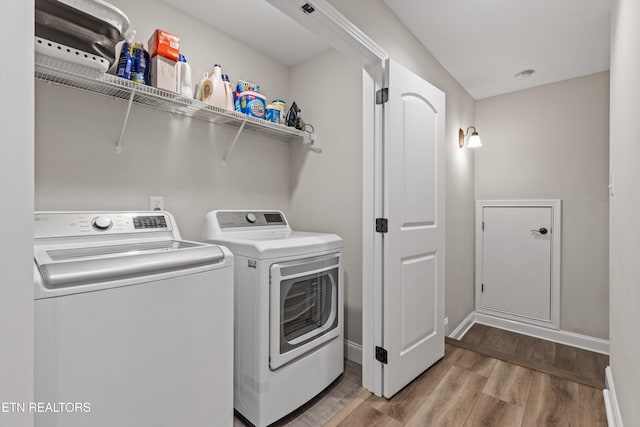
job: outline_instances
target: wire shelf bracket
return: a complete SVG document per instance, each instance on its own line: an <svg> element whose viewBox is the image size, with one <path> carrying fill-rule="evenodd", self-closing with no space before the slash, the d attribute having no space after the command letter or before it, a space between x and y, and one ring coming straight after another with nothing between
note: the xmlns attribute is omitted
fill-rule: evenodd
<svg viewBox="0 0 640 427"><path fill-rule="evenodd" d="M128 121L131 109L135 94L135 90L132 90L128 100L128 103L122 125L119 137L116 143L115 150L116 154L121 154L122 150L122 142Z"/></svg>
<svg viewBox="0 0 640 427"><path fill-rule="evenodd" d="M233 149L239 138L239 137L243 130L247 122L246 120L243 120L232 142L228 145L223 157L223 161L222 162L223 166L227 166L227 159Z"/></svg>

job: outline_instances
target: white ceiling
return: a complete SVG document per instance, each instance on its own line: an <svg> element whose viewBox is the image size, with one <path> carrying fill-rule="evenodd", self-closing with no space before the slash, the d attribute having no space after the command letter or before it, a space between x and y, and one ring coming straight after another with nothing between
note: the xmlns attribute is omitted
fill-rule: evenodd
<svg viewBox="0 0 640 427"><path fill-rule="evenodd" d="M330 46L302 26L277 9L265 0L162 0L163 2L208 25L264 52L287 66L291 66L313 57Z"/></svg>
<svg viewBox="0 0 640 427"><path fill-rule="evenodd" d="M609 69L609 53L611 0L383 0L405 25L471 95L477 99L603 71ZM516 80L513 75L525 69L536 69L531 79Z"/></svg>
<svg viewBox="0 0 640 427"><path fill-rule="evenodd" d="M383 0L404 24L471 95L478 99L594 73L609 69L609 41L611 0ZM312 57L330 46L319 38L278 10L266 0L162 0L177 9L233 37L259 49L288 66L294 65ZM516 80L513 75L525 69L537 70L530 79Z"/></svg>

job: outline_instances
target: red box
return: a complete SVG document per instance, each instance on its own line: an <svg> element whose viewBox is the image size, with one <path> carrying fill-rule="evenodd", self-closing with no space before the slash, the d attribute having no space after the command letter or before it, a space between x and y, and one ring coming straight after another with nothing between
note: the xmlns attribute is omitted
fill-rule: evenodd
<svg viewBox="0 0 640 427"><path fill-rule="evenodd" d="M158 55L177 61L179 60L179 45L180 41L179 37L160 29L156 29L148 42L148 49L151 57Z"/></svg>

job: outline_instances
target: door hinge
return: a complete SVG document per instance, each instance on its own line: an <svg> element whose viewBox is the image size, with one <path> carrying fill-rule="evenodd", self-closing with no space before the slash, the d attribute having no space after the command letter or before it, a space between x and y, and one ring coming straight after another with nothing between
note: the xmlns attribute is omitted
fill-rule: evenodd
<svg viewBox="0 0 640 427"><path fill-rule="evenodd" d="M388 88L383 88L377 91L376 92L376 104L382 104L387 102L388 100Z"/></svg>
<svg viewBox="0 0 640 427"><path fill-rule="evenodd" d="M376 218L376 232L381 233L387 233L388 231L388 219L384 218Z"/></svg>
<svg viewBox="0 0 640 427"><path fill-rule="evenodd" d="M388 354L387 350L381 347L377 346L375 348L375 356L376 360L384 364L388 364Z"/></svg>
<svg viewBox="0 0 640 427"><path fill-rule="evenodd" d="M485 292L484 291L484 285L482 282L481 287L481 293Z"/></svg>
<svg viewBox="0 0 640 427"><path fill-rule="evenodd" d="M486 230L485 229L485 223L483 220L482 225L482 231Z"/></svg>

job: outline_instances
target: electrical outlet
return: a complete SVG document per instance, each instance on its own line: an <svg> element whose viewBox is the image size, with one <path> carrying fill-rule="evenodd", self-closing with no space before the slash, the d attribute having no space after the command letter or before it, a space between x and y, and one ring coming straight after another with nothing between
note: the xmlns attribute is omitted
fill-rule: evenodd
<svg viewBox="0 0 640 427"><path fill-rule="evenodd" d="M164 203L163 196L150 196L149 199L149 209L155 211L160 210L164 210Z"/></svg>

